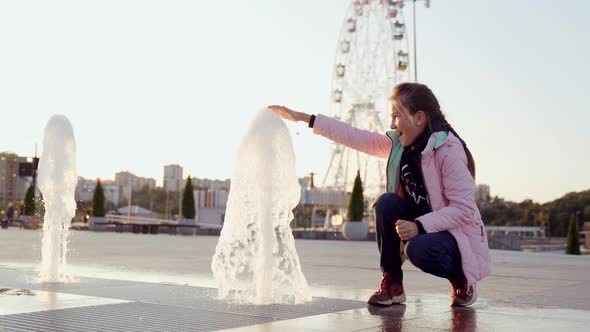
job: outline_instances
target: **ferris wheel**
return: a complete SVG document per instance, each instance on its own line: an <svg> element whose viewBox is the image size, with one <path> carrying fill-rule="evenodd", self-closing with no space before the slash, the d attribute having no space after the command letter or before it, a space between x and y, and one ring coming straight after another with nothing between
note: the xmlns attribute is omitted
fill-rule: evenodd
<svg viewBox="0 0 590 332"><path fill-rule="evenodd" d="M331 105L332 116L358 128L384 133L389 125L389 97L394 86L398 83L412 80L410 66L409 47L403 10L405 0L354 0L349 6L343 23L338 41L333 71ZM379 159L334 143L332 147L332 156L322 184L324 188L340 190L350 190L359 169L366 196L375 197L384 191L385 183L385 162Z"/></svg>

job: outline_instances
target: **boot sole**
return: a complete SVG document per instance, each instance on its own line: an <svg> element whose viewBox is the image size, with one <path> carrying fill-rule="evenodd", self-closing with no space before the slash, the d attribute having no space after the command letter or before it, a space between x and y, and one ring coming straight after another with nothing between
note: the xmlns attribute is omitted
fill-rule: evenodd
<svg viewBox="0 0 590 332"><path fill-rule="evenodd" d="M389 306L395 304L399 304L406 301L406 295L404 294L401 295L390 299L391 300L383 301L368 301L368 304L379 306Z"/></svg>

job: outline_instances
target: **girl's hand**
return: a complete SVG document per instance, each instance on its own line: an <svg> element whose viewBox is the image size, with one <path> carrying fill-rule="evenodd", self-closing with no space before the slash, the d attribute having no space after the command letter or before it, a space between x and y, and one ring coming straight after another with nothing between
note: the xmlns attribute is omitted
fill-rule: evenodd
<svg viewBox="0 0 590 332"><path fill-rule="evenodd" d="M284 106L274 105L268 106L268 108L271 109L274 113L283 118L292 121L296 122L298 121L309 122L311 116L308 114L294 111Z"/></svg>
<svg viewBox="0 0 590 332"><path fill-rule="evenodd" d="M406 241L411 239L419 234L419 231L417 226L416 223L410 221L402 220L398 220L396 223L396 230L398 234L400 237L400 239Z"/></svg>

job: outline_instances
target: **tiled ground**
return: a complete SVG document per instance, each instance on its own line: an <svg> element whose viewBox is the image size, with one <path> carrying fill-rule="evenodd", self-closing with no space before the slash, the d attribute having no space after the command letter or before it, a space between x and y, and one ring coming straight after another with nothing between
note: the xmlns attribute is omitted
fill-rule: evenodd
<svg viewBox="0 0 590 332"><path fill-rule="evenodd" d="M210 288L88 278L81 278L76 283L60 284L42 284L32 281L34 273L25 271L0 269L0 331L208 331L228 329L243 331L350 331L371 330L394 331L444 330L463 331L527 331L552 331L563 328L568 331L586 331L590 329L590 313L586 311L544 306L519 304L509 305L491 300L481 299L473 308L449 308L447 296L426 295L410 296L406 304L380 308L366 305L363 301L315 297L312 302L301 305L280 305L258 306L231 304L215 299L215 290Z"/></svg>
<svg viewBox="0 0 590 332"><path fill-rule="evenodd" d="M365 300L379 284L378 254L374 243L334 241L297 241L296 245L304 271L315 297L311 303L297 306L246 306L216 301L209 266L217 237L120 234L76 232L72 235L69 259L72 272L80 278L78 282L63 284L42 284L35 282L34 273L40 257L38 231L0 231L0 241L3 245L0 251L0 331L205 331L231 329L250 331L492 331L590 331L590 257L493 251L494 273L478 284L479 299L472 308L450 308L448 304L448 285L446 281L423 273L409 264L404 265L404 282L408 299L405 304L384 308L366 306Z"/></svg>

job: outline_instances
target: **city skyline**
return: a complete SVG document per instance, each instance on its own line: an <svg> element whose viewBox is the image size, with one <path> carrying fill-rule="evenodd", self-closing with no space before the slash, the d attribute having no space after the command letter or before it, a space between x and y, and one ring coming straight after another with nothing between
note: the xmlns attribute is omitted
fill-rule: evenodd
<svg viewBox="0 0 590 332"><path fill-rule="evenodd" d="M35 142L39 145L38 155L42 155L43 128L52 114L64 114L72 121L78 149L78 175L90 178L111 178L120 170L155 179L162 187L163 164L182 164L185 174L204 178L231 179L234 159L242 135L257 111L268 104L283 104L303 112L330 114L331 79L338 33L345 20L344 14L349 1L239 1L206 2L154 1L108 1L0 2L0 29L11 32L0 36L4 51L0 53L0 104L5 120L0 132L0 151L10 151L22 156L32 156ZM584 98L585 87L590 86L590 47L581 41L590 39L590 24L583 18L590 5L582 0L560 3L532 0L480 3L464 0L434 1L428 10L418 5L418 69L420 81L429 85L439 99L448 119L468 144L475 157L478 172L476 182L491 186L491 195L514 201L530 198L543 204L569 192L590 189L590 179L585 172L588 158L577 148L590 138L585 126L590 118ZM296 156L298 177L313 171L320 181L329 163L330 143L312 134L304 124L289 124Z"/></svg>
<svg viewBox="0 0 590 332"><path fill-rule="evenodd" d="M182 178L183 166L175 164L163 165L162 186L157 186L157 179L141 176L125 170L117 171L113 178L91 178L78 174L78 182L76 192L76 200L91 201L96 183L100 180L105 191L105 197L116 205L120 200L127 201L133 192L139 192L147 188L152 189L158 188L168 192L181 192L185 187L188 176L192 181L194 191L198 192L203 189L215 191L219 189L228 191L231 186L231 178L222 179L193 176L192 173ZM486 184L476 184L475 193L476 202L489 202L494 198L490 193L490 186ZM298 177L303 193L312 188L318 188L313 185L315 172ZM33 180L29 177L19 177L15 183L22 182L28 184L22 187L23 192L19 196L24 196L24 191ZM11 155L14 168L18 167L17 160L21 162L28 162L26 156ZM341 195L341 191L328 189L319 191L319 196L332 194ZM302 195L301 204L306 204L306 198ZM11 200L0 199L1 204ZM0 152L0 156L10 155L4 152ZM24 197L20 197L19 199L11 199L16 202ZM4 172L8 169L0 168L0 171ZM3 193L0 189L0 198Z"/></svg>

